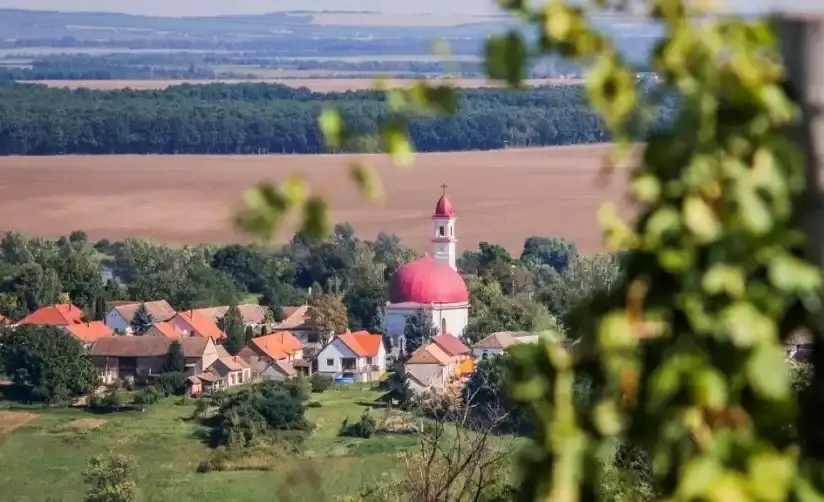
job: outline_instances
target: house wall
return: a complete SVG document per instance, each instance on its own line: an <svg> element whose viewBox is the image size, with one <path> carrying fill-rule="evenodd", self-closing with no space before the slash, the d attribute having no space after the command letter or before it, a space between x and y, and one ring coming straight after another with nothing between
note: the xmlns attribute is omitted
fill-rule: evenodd
<svg viewBox="0 0 824 502"><path fill-rule="evenodd" d="M200 371L204 371L210 367L219 357L218 351L214 343L210 338L207 343L203 353L201 357L201 366Z"/></svg>
<svg viewBox="0 0 824 502"><path fill-rule="evenodd" d="M104 323L113 330L122 334L132 334L132 329L128 320L125 319L117 310L113 309L107 313L105 318Z"/></svg>
<svg viewBox="0 0 824 502"><path fill-rule="evenodd" d="M260 377L264 380L283 381L287 379L287 376L282 373L269 364L263 370L259 372Z"/></svg>
<svg viewBox="0 0 824 502"><path fill-rule="evenodd" d="M439 334L445 324L447 332L459 338L462 337L468 324L469 310L469 306L461 307L438 307L437 304L433 310L427 305L422 305L421 308L432 316L432 323ZM393 344L397 347L404 334L406 319L417 314L418 308L408 309L398 309L387 306L384 310L384 318L387 334L393 337Z"/></svg>
<svg viewBox="0 0 824 502"><path fill-rule="evenodd" d="M358 358L356 354L349 349L340 339L335 338L317 355L318 368L318 372L327 375L335 375L342 372L342 358L355 358L359 360L356 363L358 368L362 368L365 363L365 358ZM328 360L331 360L332 364L330 365Z"/></svg>
<svg viewBox="0 0 824 502"><path fill-rule="evenodd" d="M92 357L91 360L97 370L97 371L102 383L108 385L113 383L119 379L118 366L119 368L118 358L102 357Z"/></svg>
<svg viewBox="0 0 824 502"><path fill-rule="evenodd" d="M406 364L406 372L413 374L418 380L431 384L433 388L444 389L447 378L446 373L446 368L438 364Z"/></svg>
<svg viewBox="0 0 824 502"><path fill-rule="evenodd" d="M137 374L142 376L158 374L164 372L165 368L166 356L152 357L137 357Z"/></svg>

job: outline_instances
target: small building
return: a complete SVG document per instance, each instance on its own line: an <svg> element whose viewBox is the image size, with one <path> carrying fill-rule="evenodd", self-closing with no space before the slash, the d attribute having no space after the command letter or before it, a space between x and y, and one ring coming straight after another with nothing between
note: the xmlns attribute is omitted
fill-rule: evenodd
<svg viewBox="0 0 824 502"><path fill-rule="evenodd" d="M357 382L377 381L386 370L386 352L382 336L371 334L365 331L354 332L335 336L317 355L318 372L334 378L338 377L351 378Z"/></svg>
<svg viewBox="0 0 824 502"><path fill-rule="evenodd" d="M79 307L70 303L66 304L55 304L41 307L28 315L16 325L65 326L76 325L85 323L85 312Z"/></svg>
<svg viewBox="0 0 824 502"><path fill-rule="evenodd" d="M161 322L168 321L176 315L176 312L166 300L155 300L157 301L137 302L113 302L113 306L106 315L105 324L118 333L123 334L131 334L133 331L131 324L136 313L142 304L151 316L154 322Z"/></svg>
<svg viewBox="0 0 824 502"><path fill-rule="evenodd" d="M92 362L96 367L104 384L110 384L123 379L147 378L164 372L168 353L173 340L158 336L147 337L113 336L99 339L91 345L89 352ZM218 352L212 340L207 338L184 338L179 341L183 352L187 373L193 375L206 371L218 358Z"/></svg>
<svg viewBox="0 0 824 502"><path fill-rule="evenodd" d="M251 366L253 375L266 379L282 380L295 375L297 371L294 365L298 361L303 361L303 344L299 339L289 332L284 331L254 338L239 352L238 356L245 360ZM308 375L307 371L301 371ZM305 365L300 366L305 369Z"/></svg>
<svg viewBox="0 0 824 502"><path fill-rule="evenodd" d="M302 306L292 306L282 307L281 311L282 315L282 320L271 327L271 332L275 333L283 331L288 331L296 337L307 347L321 349L317 335L311 327L307 324L306 319L309 308L306 304Z"/></svg>
<svg viewBox="0 0 824 502"><path fill-rule="evenodd" d="M81 324L74 324L65 326L64 329L87 346L104 337L109 337L114 335L114 331L110 328L100 321L94 321Z"/></svg>
<svg viewBox="0 0 824 502"><path fill-rule="evenodd" d="M472 353L477 361L484 359L493 355L502 354L511 346L515 344L536 344L542 340L548 340L553 342L562 343L566 349L572 348L577 342L569 342L560 340L549 333L541 333L508 331L492 333L473 346Z"/></svg>
<svg viewBox="0 0 824 502"><path fill-rule="evenodd" d="M255 304L241 304L236 306L241 314L245 326L251 326L256 327L264 324L267 311L267 307ZM228 306L218 306L196 309L193 310L199 313L210 319L213 323L218 324L220 320L226 315L230 307Z"/></svg>
<svg viewBox="0 0 824 502"><path fill-rule="evenodd" d="M184 337L191 337L210 338L216 342L222 341L226 336L211 319L198 311L194 310L178 312L169 322L174 325L176 329L182 332Z"/></svg>
<svg viewBox="0 0 824 502"><path fill-rule="evenodd" d="M187 395L194 397L203 393L209 393L226 389L251 382L253 377L249 365L242 359L238 357L226 356L222 356L217 359L204 371L189 377L187 381Z"/></svg>
<svg viewBox="0 0 824 502"><path fill-rule="evenodd" d="M184 333L176 327L173 323L166 321L164 322L156 322L145 332L143 336L157 336L166 338L172 340L180 340Z"/></svg>
<svg viewBox="0 0 824 502"><path fill-rule="evenodd" d="M427 343L414 352L405 365L406 373L409 378L410 388L417 393L433 390L438 391L445 389L451 379L457 375L458 365L457 361L446 353L436 343Z"/></svg>

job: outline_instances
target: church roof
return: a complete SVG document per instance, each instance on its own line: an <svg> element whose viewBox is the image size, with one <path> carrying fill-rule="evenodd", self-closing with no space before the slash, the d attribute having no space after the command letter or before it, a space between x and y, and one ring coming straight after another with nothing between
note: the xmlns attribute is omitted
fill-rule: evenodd
<svg viewBox="0 0 824 502"><path fill-rule="evenodd" d="M469 294L465 283L462 277L448 265L439 262L428 255L404 265L398 270L391 282L389 292L389 299L392 304L397 303L412 302L425 304L464 303L469 301Z"/></svg>
<svg viewBox="0 0 824 502"><path fill-rule="evenodd" d="M455 217L454 209L450 200L445 195L441 196L436 205L435 211L433 215L435 217Z"/></svg>

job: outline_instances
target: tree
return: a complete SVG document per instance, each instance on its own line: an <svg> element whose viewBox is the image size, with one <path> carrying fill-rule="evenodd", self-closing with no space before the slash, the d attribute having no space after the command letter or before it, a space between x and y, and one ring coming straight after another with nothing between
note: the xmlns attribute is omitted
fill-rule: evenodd
<svg viewBox="0 0 824 502"><path fill-rule="evenodd" d="M414 397L414 393L410 388L405 367L401 362L395 362L388 372L388 377L384 384L386 393L379 399L393 405L397 404L402 409L408 409L412 402Z"/></svg>
<svg viewBox="0 0 824 502"><path fill-rule="evenodd" d="M248 327L247 325L244 334L244 342L245 340L244 346L248 344L255 336L255 331L253 327L254 326L249 325Z"/></svg>
<svg viewBox="0 0 824 502"><path fill-rule="evenodd" d="M154 323L153 315L146 309L145 303L141 303L135 313L130 323L131 326L135 334L142 335L151 328Z"/></svg>
<svg viewBox="0 0 824 502"><path fill-rule="evenodd" d="M52 326L23 325L16 328L3 330L2 335L3 342L0 346L0 366L15 383L32 387L40 398L47 400L62 400L89 392L98 382L97 371L87 355L81 342L61 328Z"/></svg>
<svg viewBox="0 0 824 502"><path fill-rule="evenodd" d="M348 318L346 309L340 297L332 294L320 294L312 298L309 303L309 307L306 318L306 322L318 336L321 343L325 345L333 335L345 332L348 327Z"/></svg>
<svg viewBox="0 0 824 502"><path fill-rule="evenodd" d="M418 348L427 343L437 334L437 330L434 325L432 319L432 313L419 309L414 315L407 317L405 321L404 334L405 345L404 348L407 355L414 353Z"/></svg>
<svg viewBox="0 0 824 502"><path fill-rule="evenodd" d="M227 337L225 345L226 349L232 354L237 354L246 345L246 338L244 322L241 312L236 305L231 305L224 316L221 319L219 323L222 330L226 333Z"/></svg>
<svg viewBox="0 0 824 502"><path fill-rule="evenodd" d="M86 484L91 486L85 498L85 502L133 502L137 500L137 485L135 481L135 462L133 458L121 454L101 455L92 458L84 475Z"/></svg>
<svg viewBox="0 0 824 502"><path fill-rule="evenodd" d="M185 372L185 359L182 346L179 341L175 340L170 345L166 356L165 367L165 372L172 373L180 373Z"/></svg>
<svg viewBox="0 0 824 502"><path fill-rule="evenodd" d="M558 272L563 272L578 255L577 247L574 243L562 238L552 238L533 236L526 239L524 244L524 248L520 257L521 262L548 266Z"/></svg>

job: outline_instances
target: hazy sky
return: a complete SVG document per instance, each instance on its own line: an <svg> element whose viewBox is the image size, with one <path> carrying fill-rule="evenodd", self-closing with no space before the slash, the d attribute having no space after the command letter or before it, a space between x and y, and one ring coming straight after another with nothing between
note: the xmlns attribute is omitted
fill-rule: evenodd
<svg viewBox="0 0 824 502"><path fill-rule="evenodd" d="M169 16L203 16L223 14L248 14L288 10L321 10L325 9L348 10L368 10L395 13L421 12L436 13L488 13L497 11L494 0L0 0L0 8L18 8L56 10L72 10L124 12L138 14ZM780 6L785 9L789 5L795 10L801 9L806 10L813 9L819 12L824 12L824 0L721 0L733 9L743 8L749 11L755 11Z"/></svg>

